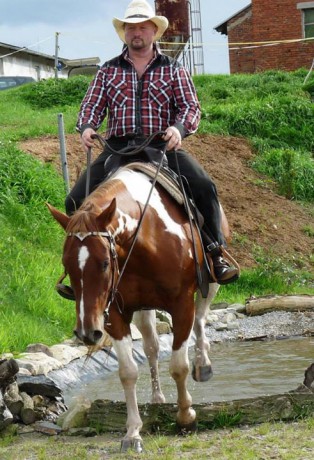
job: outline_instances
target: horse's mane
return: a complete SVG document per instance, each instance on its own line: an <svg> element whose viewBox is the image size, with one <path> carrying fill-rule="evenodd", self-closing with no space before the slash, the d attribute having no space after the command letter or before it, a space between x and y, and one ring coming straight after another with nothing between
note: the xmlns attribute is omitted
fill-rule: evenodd
<svg viewBox="0 0 314 460"><path fill-rule="evenodd" d="M97 231L96 217L102 212L107 203L109 204L113 197L117 196L117 195L121 189L121 182L117 180L113 180L116 176L112 176L109 180L102 182L84 201L78 210L72 215L67 228L67 231L72 232L80 232Z"/></svg>

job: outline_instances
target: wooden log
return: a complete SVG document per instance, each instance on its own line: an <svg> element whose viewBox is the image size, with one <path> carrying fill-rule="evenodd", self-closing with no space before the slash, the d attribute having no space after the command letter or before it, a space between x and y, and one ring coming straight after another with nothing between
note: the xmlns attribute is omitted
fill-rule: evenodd
<svg viewBox="0 0 314 460"><path fill-rule="evenodd" d="M6 405L10 411L13 415L19 415L21 410L23 406L23 400L19 393L19 389L17 383L15 382L12 384L10 384L4 396L4 401Z"/></svg>
<svg viewBox="0 0 314 460"><path fill-rule="evenodd" d="M283 394L264 396L254 398L204 404L194 404L193 407L196 411L197 415L198 430L259 423L265 422L284 421L297 419L303 416L314 416L314 393L302 385L298 390ZM98 428L105 432L124 431L126 422L126 406L124 402L116 402L105 400L97 400L92 403L87 415L89 426ZM176 404L146 404L138 405L143 422L143 432L160 432L166 434L173 434L176 430L176 416L177 408Z"/></svg>
<svg viewBox="0 0 314 460"><path fill-rule="evenodd" d="M36 420L36 413L34 409L34 403L32 399L27 393L21 392L20 395L22 398L23 402L23 406L20 412L20 417L22 421L25 425L33 424Z"/></svg>
<svg viewBox="0 0 314 460"><path fill-rule="evenodd" d="M288 311L292 312L299 311L314 310L314 296L308 295L297 295L275 296L271 295L269 296L262 296L257 298L251 299L246 300L245 307L246 305L246 313L253 316L262 314L273 311Z"/></svg>

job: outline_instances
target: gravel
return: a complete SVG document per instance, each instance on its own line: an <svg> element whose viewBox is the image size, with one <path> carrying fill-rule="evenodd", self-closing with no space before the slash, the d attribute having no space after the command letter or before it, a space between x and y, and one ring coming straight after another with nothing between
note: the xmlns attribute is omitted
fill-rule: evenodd
<svg viewBox="0 0 314 460"><path fill-rule="evenodd" d="M280 338L305 335L314 335L314 312L310 311L304 312L293 312L276 311L257 316L245 316L238 320L238 328L231 330L217 331L213 325L207 326L205 331L210 342L217 342L241 340L268 339Z"/></svg>

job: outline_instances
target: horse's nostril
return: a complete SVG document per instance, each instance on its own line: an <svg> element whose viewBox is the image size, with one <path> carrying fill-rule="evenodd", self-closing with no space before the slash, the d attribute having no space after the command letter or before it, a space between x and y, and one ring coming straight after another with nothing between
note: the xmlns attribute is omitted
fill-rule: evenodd
<svg viewBox="0 0 314 460"><path fill-rule="evenodd" d="M101 339L103 335L102 331L98 330L95 330L93 334L94 336L94 340L96 344L100 339Z"/></svg>
<svg viewBox="0 0 314 460"><path fill-rule="evenodd" d="M80 337L77 331L75 330L73 330L74 335L79 339L80 339Z"/></svg>

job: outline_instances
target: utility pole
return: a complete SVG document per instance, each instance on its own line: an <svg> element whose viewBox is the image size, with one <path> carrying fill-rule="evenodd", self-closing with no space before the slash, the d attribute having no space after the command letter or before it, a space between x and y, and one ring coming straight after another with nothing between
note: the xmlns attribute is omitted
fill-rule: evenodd
<svg viewBox="0 0 314 460"><path fill-rule="evenodd" d="M55 79L58 79L58 58L59 44L58 44L60 32L56 32L55 37Z"/></svg>

